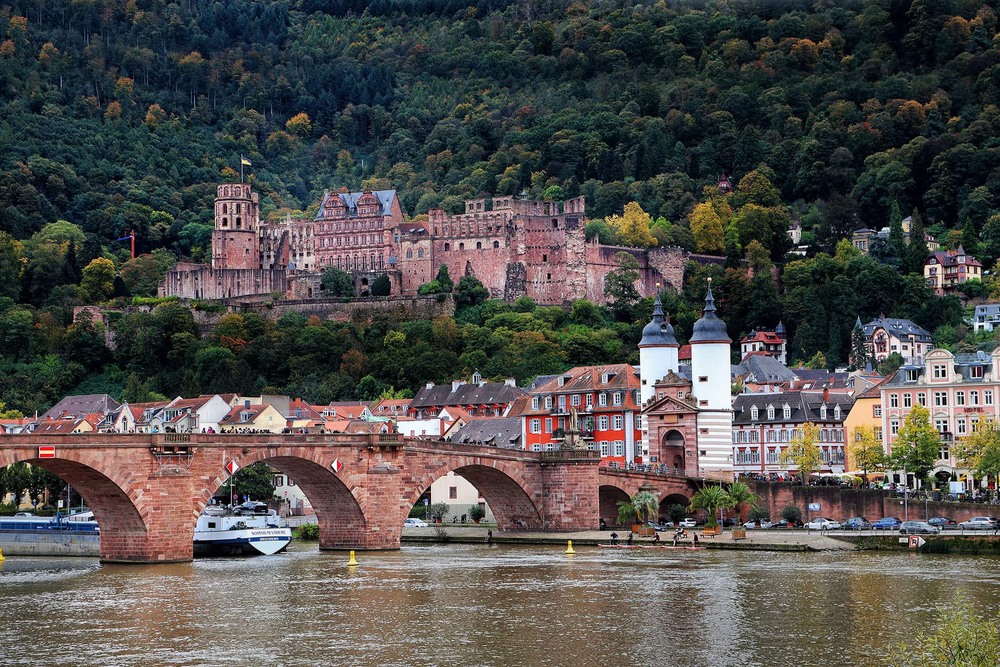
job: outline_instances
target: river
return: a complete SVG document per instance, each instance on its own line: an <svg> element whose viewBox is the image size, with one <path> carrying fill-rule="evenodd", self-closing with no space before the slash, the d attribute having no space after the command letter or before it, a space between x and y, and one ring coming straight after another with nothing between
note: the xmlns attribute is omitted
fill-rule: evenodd
<svg viewBox="0 0 1000 667"><path fill-rule="evenodd" d="M853 552L821 553L614 551L583 547L567 557L560 548L495 545L408 546L397 552L359 553L360 566L347 568L345 553L319 553L314 545L294 543L289 553L250 559L198 560L192 563L148 566L99 565L93 559L9 558L0 570L0 666L286 666L311 665L411 666L664 665L668 666L877 664L903 640L933 625L936 605L949 602L960 589L986 614L1000 612L1000 572L996 558Z"/></svg>

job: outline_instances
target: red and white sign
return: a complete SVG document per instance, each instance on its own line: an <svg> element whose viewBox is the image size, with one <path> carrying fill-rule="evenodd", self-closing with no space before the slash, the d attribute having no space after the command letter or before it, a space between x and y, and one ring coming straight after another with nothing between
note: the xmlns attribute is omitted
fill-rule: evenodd
<svg viewBox="0 0 1000 667"><path fill-rule="evenodd" d="M39 446L38 451L38 459L53 459L56 457L55 448L54 446Z"/></svg>
<svg viewBox="0 0 1000 667"><path fill-rule="evenodd" d="M226 465L226 469L231 475L235 474L240 467L238 463L234 460L232 460Z"/></svg>
<svg viewBox="0 0 1000 667"><path fill-rule="evenodd" d="M338 457L338 459L335 459L331 465L332 470L337 474L343 468L343 464Z"/></svg>

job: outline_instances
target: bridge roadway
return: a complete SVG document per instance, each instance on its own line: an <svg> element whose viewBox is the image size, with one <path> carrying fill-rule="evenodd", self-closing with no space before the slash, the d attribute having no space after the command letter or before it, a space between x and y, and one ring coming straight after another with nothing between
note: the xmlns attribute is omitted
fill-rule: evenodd
<svg viewBox="0 0 1000 667"><path fill-rule="evenodd" d="M234 461L240 468L262 461L292 478L308 498L318 517L321 549L398 549L404 518L432 482L452 471L468 479L490 505L501 531L577 531L597 528L599 517L615 517L617 503L642 488L653 489L661 500L661 510L673 502L687 503L697 484L695 479L600 469L598 452L562 450L542 453L399 437L394 434L126 434L86 433L70 435L0 435L0 467L21 461L47 469L71 485L84 498L101 527L101 559L105 562L178 562L192 559L194 526L204 507L229 476L225 466Z"/></svg>

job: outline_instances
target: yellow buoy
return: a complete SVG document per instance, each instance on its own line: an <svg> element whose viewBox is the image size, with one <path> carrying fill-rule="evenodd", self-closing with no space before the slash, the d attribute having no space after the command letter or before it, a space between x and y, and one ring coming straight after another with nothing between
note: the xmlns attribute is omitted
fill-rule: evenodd
<svg viewBox="0 0 1000 667"><path fill-rule="evenodd" d="M0 550L0 562L4 561L5 559L3 555L2 550Z"/></svg>
<svg viewBox="0 0 1000 667"><path fill-rule="evenodd" d="M350 551L350 555L349 559L348 566L357 566L358 562L355 557L355 551L351 550L353 551Z"/></svg>
<svg viewBox="0 0 1000 667"><path fill-rule="evenodd" d="M576 553L575 552L572 545L572 540L569 540L568 543L567 548L564 553L568 555L572 555Z"/></svg>

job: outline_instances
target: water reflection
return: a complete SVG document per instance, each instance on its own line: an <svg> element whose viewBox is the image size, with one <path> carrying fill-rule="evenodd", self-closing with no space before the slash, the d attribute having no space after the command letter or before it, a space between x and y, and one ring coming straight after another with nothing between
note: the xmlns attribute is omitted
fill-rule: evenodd
<svg viewBox="0 0 1000 667"><path fill-rule="evenodd" d="M202 560L186 564L154 566L97 566L95 561L8 559L0 573L0 664L9 665L308 665L321 664L384 665L680 665L869 664L933 619L935 605L952 599L959 588L986 613L998 612L1000 577L994 559L900 554L812 554L735 552L641 553L580 548L574 557L565 557L559 548L521 548L474 545L408 547L398 552L360 554L361 566L348 569L345 554L323 553L304 547L274 557L243 560Z"/></svg>

